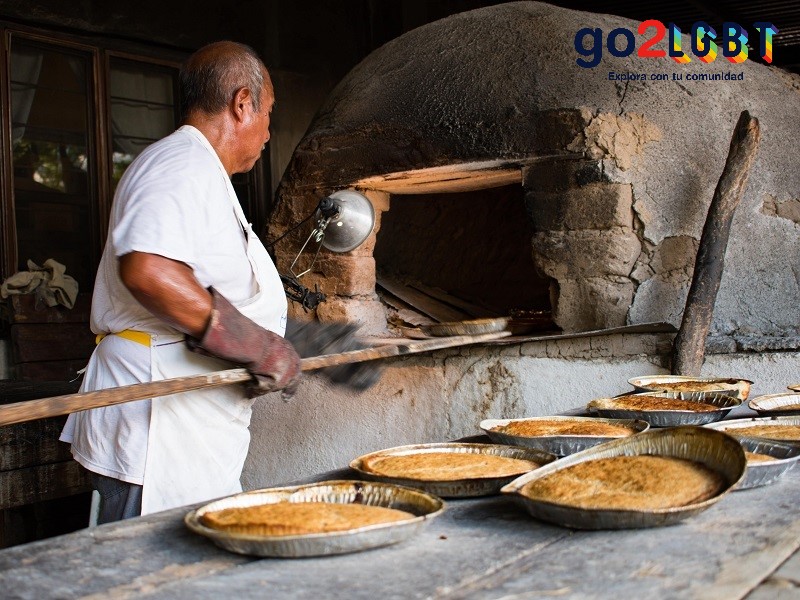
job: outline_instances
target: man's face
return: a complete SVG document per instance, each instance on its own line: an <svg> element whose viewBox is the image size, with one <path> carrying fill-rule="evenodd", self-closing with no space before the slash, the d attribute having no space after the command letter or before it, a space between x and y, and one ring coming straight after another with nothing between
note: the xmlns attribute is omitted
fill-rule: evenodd
<svg viewBox="0 0 800 600"><path fill-rule="evenodd" d="M272 108L274 104L274 95L271 84L267 78L261 92L261 102L258 111L254 107L251 101L246 107L247 114L237 141L240 148L240 166L236 172L246 172L252 169L255 163L260 157L270 137L269 127Z"/></svg>

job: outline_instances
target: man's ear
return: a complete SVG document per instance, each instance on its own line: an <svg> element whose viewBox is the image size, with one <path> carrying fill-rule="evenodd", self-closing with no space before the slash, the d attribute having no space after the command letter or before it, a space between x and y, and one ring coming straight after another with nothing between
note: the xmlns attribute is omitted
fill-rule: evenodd
<svg viewBox="0 0 800 600"><path fill-rule="evenodd" d="M234 115L238 122L244 121L246 117L246 104L252 104L253 98L250 89L246 87L244 87L237 90L234 95L231 108Z"/></svg>

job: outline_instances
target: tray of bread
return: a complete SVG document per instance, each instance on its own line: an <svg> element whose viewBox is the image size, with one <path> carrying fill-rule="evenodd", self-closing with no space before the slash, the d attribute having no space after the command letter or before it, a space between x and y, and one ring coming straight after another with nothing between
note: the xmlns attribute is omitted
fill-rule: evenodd
<svg viewBox="0 0 800 600"><path fill-rule="evenodd" d="M183 520L190 530L208 538L222 548L239 554L276 557L302 557L341 554L389 545L404 540L418 532L424 525L443 511L444 505L441 499L422 491L384 483L340 480L333 480L299 486L275 488L247 492L214 501L188 513Z"/></svg>
<svg viewBox="0 0 800 600"><path fill-rule="evenodd" d="M748 397L752 381L739 378L725 378L697 377L674 375L654 375L631 378L627 381L639 392L680 392L688 399L697 399L706 393L724 393L735 396L743 401Z"/></svg>
<svg viewBox="0 0 800 600"><path fill-rule="evenodd" d="M543 450L495 444L462 443L455 442L409 445L381 450L358 457L349 466L366 479L391 483L418 488L434 495L451 498L484 496L498 493L501 487L520 475L554 461L556 456Z"/></svg>
<svg viewBox="0 0 800 600"><path fill-rule="evenodd" d="M745 471L746 459L741 445L733 438L715 431L698 427L675 427L649 431L603 444L569 456L515 479L501 490L521 503L534 518L568 527L582 529L616 529L652 527L672 524L704 511L718 501L739 482Z"/></svg>
<svg viewBox="0 0 800 600"><path fill-rule="evenodd" d="M780 416L795 415L800 416L800 393L793 392L791 393L781 393L757 396L748 401L748 407L763 416Z"/></svg>
<svg viewBox="0 0 800 600"><path fill-rule="evenodd" d="M800 444L791 442L783 442L775 440L742 436L736 436L745 451L747 464L744 477L736 487L735 491L748 489L767 485L775 482L784 474L795 466L800 458Z"/></svg>
<svg viewBox="0 0 800 600"><path fill-rule="evenodd" d="M733 419L710 424L705 427L721 430L731 435L762 438L780 441L800 443L800 416L779 416L777 417L761 417Z"/></svg>
<svg viewBox="0 0 800 600"><path fill-rule="evenodd" d="M613 419L572 416L550 416L512 419L488 419L481 422L479 427L496 443L535 448L560 456L565 456L614 439L630 436L648 429L649 425L646 421L633 419Z"/></svg>
<svg viewBox="0 0 800 600"><path fill-rule="evenodd" d="M646 392L592 400L587 405L587 411L602 417L622 419L638 419L645 420L653 427L668 427L684 425L701 425L721 420L734 408L741 404L742 400L730 395L715 393L706 393L701 396L687 396L682 392Z"/></svg>

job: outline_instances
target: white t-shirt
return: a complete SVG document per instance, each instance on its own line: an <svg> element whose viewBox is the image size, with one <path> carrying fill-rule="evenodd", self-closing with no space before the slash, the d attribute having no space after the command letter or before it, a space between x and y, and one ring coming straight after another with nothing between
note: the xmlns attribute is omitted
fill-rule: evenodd
<svg viewBox="0 0 800 600"><path fill-rule="evenodd" d="M229 194L224 170L212 146L195 127L183 126L171 135L149 146L127 169L115 194L107 241L96 278L91 315L91 328L94 333L113 333L129 329L158 334L157 339L168 341L177 333L136 301L122 282L118 273L118 258L132 251L151 253L187 263L203 287L212 286L233 303L248 299L257 291L258 286L246 252L246 239ZM140 485L143 479L150 415L150 400L144 400L71 414L60 439L71 444L74 458L91 471ZM150 349L137 343L111 335L96 349L86 373L83 388L89 390L150 381Z"/></svg>
<svg viewBox="0 0 800 600"><path fill-rule="evenodd" d="M246 252L246 240L229 198L219 159L205 137L195 127L183 126L171 135L149 146L128 168L119 184L113 204L108 238L96 279L91 314L91 328L95 333L118 332L128 329L160 333L176 333L137 302L123 284L118 274L118 258L133 251L156 254L185 263L192 268L200 284L205 287L212 285L233 304L253 296L257 286Z"/></svg>

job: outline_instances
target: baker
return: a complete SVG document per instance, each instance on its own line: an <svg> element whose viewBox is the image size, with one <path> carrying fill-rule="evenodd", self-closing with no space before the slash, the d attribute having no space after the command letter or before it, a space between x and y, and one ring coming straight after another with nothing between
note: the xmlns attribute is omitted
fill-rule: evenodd
<svg viewBox="0 0 800 600"><path fill-rule="evenodd" d="M230 181L231 175L251 170L268 140L274 91L267 69L252 48L226 40L205 46L188 58L179 75L184 124L175 132L145 149L125 171L113 200L108 237L96 278L91 313L91 328L101 339L86 369L82 392L231 368L231 362L247 367L253 376L257 394L281 390L291 395L299 381L300 359L292 345L283 338L287 320L287 300L275 266L244 215ZM240 492L240 476L247 453L252 400L241 386L227 386L84 411L69 416L60 439L70 443L73 457L91 473L93 484L100 495L99 524Z"/></svg>

